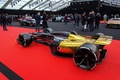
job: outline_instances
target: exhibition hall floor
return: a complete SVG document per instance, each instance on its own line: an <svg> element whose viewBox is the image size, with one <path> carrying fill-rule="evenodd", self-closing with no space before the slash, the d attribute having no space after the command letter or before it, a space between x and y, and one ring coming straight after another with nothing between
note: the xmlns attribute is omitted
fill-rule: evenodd
<svg viewBox="0 0 120 80"><path fill-rule="evenodd" d="M3 32L2 27L0 27L0 80L120 80L120 61L119 63L120 55L120 42L117 37L115 38L114 39L110 45L103 47L105 48L109 51L108 52L106 57L102 63L97 65L93 70L88 71L80 68L75 65L72 58L65 58L57 56L52 55L49 47L45 45L36 43L34 42L28 47L23 47L16 42L16 39L19 34L23 32L35 32L35 30L33 29L24 28L16 27L8 27L8 31L4 31ZM91 35L94 33L90 32L82 32L85 33L91 33ZM55 27L54 30L56 29Z"/></svg>
<svg viewBox="0 0 120 80"><path fill-rule="evenodd" d="M87 35L93 36L95 33L104 33L105 35L109 35L113 36L114 39L120 40L120 38L118 34L120 34L120 29L118 29L106 28L106 24L103 23L103 21L100 25L100 26L98 30L94 30L94 32L85 31L81 31L82 27L81 22L78 28L76 28L73 24L73 22L68 22L67 24L60 22L54 22L48 21L48 26L54 30L57 31L55 30L59 31L57 30L64 31L69 31L73 30L77 32L78 34ZM20 26L19 22L13 22L13 26L16 27L29 28L35 29L33 28L35 27L21 26Z"/></svg>

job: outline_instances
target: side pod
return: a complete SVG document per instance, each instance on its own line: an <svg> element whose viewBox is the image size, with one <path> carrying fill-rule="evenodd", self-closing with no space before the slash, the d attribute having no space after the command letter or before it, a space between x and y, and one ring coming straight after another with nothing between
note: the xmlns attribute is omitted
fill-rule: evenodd
<svg viewBox="0 0 120 80"><path fill-rule="evenodd" d="M56 56L63 57L67 57L65 58L69 57L67 58L71 57L72 59L73 55L74 54L68 54L60 52L58 50L59 47L52 45L50 45L51 53Z"/></svg>

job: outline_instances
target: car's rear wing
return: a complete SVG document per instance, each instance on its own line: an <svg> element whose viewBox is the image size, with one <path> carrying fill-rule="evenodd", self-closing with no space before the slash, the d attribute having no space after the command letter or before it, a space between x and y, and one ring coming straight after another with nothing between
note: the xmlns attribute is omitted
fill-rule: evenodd
<svg viewBox="0 0 120 80"><path fill-rule="evenodd" d="M103 35L99 37L94 43L94 44L103 45L109 45L111 42L113 37L111 36L110 36Z"/></svg>

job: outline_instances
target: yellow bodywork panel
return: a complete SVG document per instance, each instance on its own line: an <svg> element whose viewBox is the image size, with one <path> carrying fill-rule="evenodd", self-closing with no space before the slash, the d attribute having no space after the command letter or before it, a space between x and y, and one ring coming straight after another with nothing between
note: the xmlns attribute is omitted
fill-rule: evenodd
<svg viewBox="0 0 120 80"><path fill-rule="evenodd" d="M101 36L96 40L94 44L102 45L106 45L110 44L112 40L112 36L108 36L102 35L104 36Z"/></svg>
<svg viewBox="0 0 120 80"><path fill-rule="evenodd" d="M90 43L100 45L106 45L111 43L112 39L112 37L110 36L104 36L104 35L99 37L97 40L90 38L89 38L85 36L78 35L70 34L68 38L62 41L59 46L59 51L62 52L73 53L76 49L77 48L86 43Z"/></svg>
<svg viewBox="0 0 120 80"><path fill-rule="evenodd" d="M59 46L60 48L60 52L64 52L71 53L75 51L73 50L77 50L75 49L79 47L83 44L88 43L94 43L95 40L94 39L90 39L86 37L78 35L70 34L68 38L62 41Z"/></svg>
<svg viewBox="0 0 120 80"><path fill-rule="evenodd" d="M86 37L83 36L70 34L68 38L69 39L66 39L60 43L60 46L69 47L77 47L85 43L94 43L95 40L94 39L90 39Z"/></svg>

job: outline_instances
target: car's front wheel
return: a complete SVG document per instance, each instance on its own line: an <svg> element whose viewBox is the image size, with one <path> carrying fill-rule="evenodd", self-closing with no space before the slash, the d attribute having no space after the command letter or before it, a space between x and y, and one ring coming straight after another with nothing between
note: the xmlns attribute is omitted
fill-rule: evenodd
<svg viewBox="0 0 120 80"><path fill-rule="evenodd" d="M24 25L21 21L20 24L20 26L23 26Z"/></svg>
<svg viewBox="0 0 120 80"><path fill-rule="evenodd" d="M34 25L31 21L30 23L30 27L33 27Z"/></svg>
<svg viewBox="0 0 120 80"><path fill-rule="evenodd" d="M74 53L73 58L74 61L77 66L84 69L89 70L93 69L97 64L98 58L97 59L98 51L95 45L89 43L85 43L87 44L84 44L78 48L76 52Z"/></svg>
<svg viewBox="0 0 120 80"><path fill-rule="evenodd" d="M61 19L61 22L64 22L64 19Z"/></svg>

